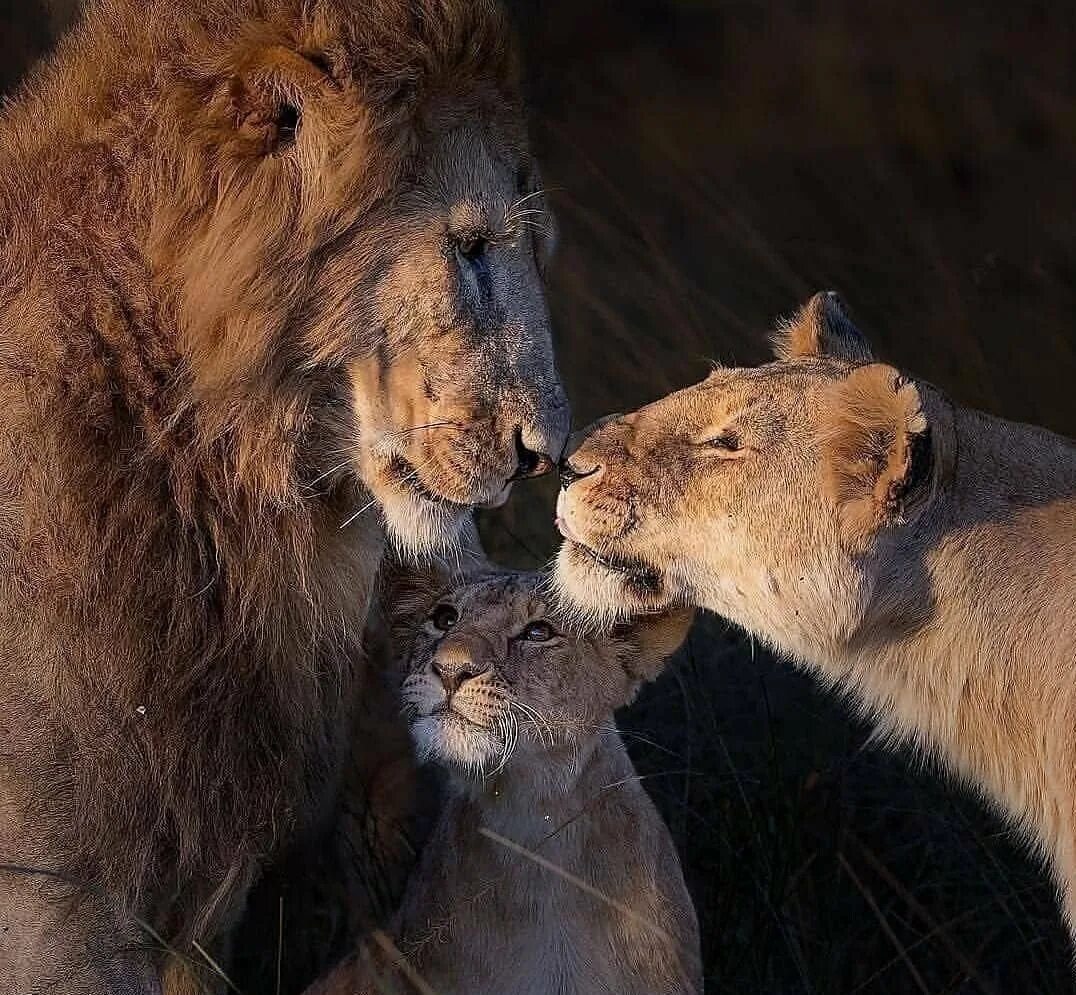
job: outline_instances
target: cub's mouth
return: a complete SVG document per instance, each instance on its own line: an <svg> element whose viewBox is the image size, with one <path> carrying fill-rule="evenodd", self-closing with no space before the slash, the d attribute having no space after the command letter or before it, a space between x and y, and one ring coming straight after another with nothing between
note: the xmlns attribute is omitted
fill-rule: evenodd
<svg viewBox="0 0 1076 995"><path fill-rule="evenodd" d="M466 775L480 776L496 766L497 759L505 753L505 745L494 729L470 719L454 708L444 707L429 714L417 717L411 721L410 730L420 761L438 763L458 770Z"/></svg>

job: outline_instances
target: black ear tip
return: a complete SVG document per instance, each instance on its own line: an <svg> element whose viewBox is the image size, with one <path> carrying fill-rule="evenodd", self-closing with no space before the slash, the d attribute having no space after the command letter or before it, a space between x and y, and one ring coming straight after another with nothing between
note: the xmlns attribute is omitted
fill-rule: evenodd
<svg viewBox="0 0 1076 995"><path fill-rule="evenodd" d="M843 300L837 292L830 290L818 294L823 304L827 310L834 310L840 313L844 314L846 310Z"/></svg>

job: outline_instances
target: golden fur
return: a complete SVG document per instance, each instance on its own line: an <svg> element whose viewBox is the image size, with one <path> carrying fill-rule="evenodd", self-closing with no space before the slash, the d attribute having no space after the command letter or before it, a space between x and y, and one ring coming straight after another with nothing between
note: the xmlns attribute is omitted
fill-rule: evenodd
<svg viewBox="0 0 1076 995"><path fill-rule="evenodd" d="M392 979L393 990L416 991L392 965L398 952L412 971L440 995L660 995L702 992L697 922L669 834L637 778L615 727L612 710L629 702L642 682L654 678L685 635L693 613L680 610L604 636L569 634L543 594L546 581L541 575L492 573L475 576L466 586L451 588L420 578L397 621L405 630L402 693L418 753L449 771L446 805L409 885L390 939L357 954L315 989L319 995L375 995ZM517 851L516 845L586 884L570 881Z"/></svg>
<svg viewBox="0 0 1076 995"><path fill-rule="evenodd" d="M453 544L470 504L503 501L512 479L542 470L563 443L568 415L553 362L540 268L550 245L524 129L514 48L499 9L486 0L99 0L0 116L0 699L0 966L0 992L39 992L52 983L70 993L152 991L163 969L167 991L220 984L202 952L226 962L231 928L265 866L331 828L353 706L361 692L361 635L385 529L412 550Z"/></svg>
<svg viewBox="0 0 1076 995"><path fill-rule="evenodd" d="M557 561L560 591L582 611L610 618L628 609L651 610L679 603L703 606L730 618L860 701L885 735L912 742L974 785L1022 828L1049 862L1063 897L1069 927L1076 929L1076 709L1076 445L1049 432L957 407L937 389L870 360L869 348L833 295L819 295L781 335L779 362L753 369L718 369L706 380L599 428L571 457L558 509L565 542Z"/></svg>

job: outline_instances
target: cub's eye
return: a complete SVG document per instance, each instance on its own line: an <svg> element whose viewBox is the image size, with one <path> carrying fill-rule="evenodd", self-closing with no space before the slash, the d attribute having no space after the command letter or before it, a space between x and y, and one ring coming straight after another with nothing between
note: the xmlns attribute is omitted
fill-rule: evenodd
<svg viewBox="0 0 1076 995"><path fill-rule="evenodd" d="M527 641L536 642L544 642L548 641L556 636L556 632L549 623L542 621L536 621L528 624L522 631L519 638Z"/></svg>
<svg viewBox="0 0 1076 995"><path fill-rule="evenodd" d="M469 262L475 262L484 255L488 247L488 239L481 235L475 234L457 240L456 250L462 258Z"/></svg>
<svg viewBox="0 0 1076 995"><path fill-rule="evenodd" d="M438 629L442 631L446 631L450 629L458 622L459 616L457 611L452 605L441 605L435 608L430 618L432 624Z"/></svg>
<svg viewBox="0 0 1076 995"><path fill-rule="evenodd" d="M278 149L291 145L295 142L301 121L301 112L294 104L284 103L277 110L275 122L276 134L276 145Z"/></svg>
<svg viewBox="0 0 1076 995"><path fill-rule="evenodd" d="M709 448L729 453L736 453L742 451L742 441L739 435L732 431L727 431L707 440L706 444Z"/></svg>

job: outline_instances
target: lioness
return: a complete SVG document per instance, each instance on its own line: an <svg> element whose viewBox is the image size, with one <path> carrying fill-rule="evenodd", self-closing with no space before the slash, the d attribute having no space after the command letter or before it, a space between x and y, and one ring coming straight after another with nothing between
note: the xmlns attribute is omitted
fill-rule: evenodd
<svg viewBox="0 0 1076 995"><path fill-rule="evenodd" d="M613 710L628 703L644 681L653 679L684 638L693 613L680 610L619 629L609 636L571 634L547 603L544 575L492 572L454 589L427 582L415 587L395 618L404 652L403 702L420 759L434 761L449 772L447 802L408 888L392 932L353 957L313 990L319 995L371 995L383 991L434 991L442 995L686 995L702 991L697 921L669 832L640 784L614 724Z"/></svg>
<svg viewBox="0 0 1076 995"><path fill-rule="evenodd" d="M574 605L602 620L683 603L704 606L733 620L835 685L851 691L885 734L908 740L981 788L1036 844L1052 865L1071 931L1076 928L1076 445L1054 434L958 407L937 389L872 360L871 349L832 294L815 296L777 335L777 362L754 369L716 369L706 380L605 425L589 437L566 463L558 509L563 545L556 563L559 588Z"/></svg>
<svg viewBox="0 0 1076 995"><path fill-rule="evenodd" d="M231 928L262 869L294 844L313 850L334 821L337 784L360 679L363 624L386 529L399 545L417 551L451 545L470 505L503 501L513 480L542 471L562 446L569 416L552 357L541 270L550 249L549 224L524 128L514 46L499 9L487 0L90 0L83 21L0 114L0 864L0 992L119 993L221 986Z"/></svg>

